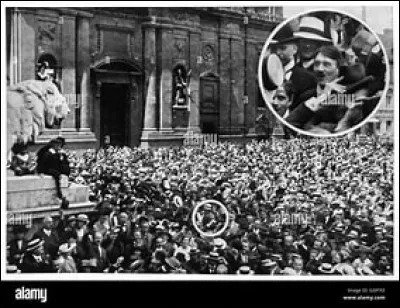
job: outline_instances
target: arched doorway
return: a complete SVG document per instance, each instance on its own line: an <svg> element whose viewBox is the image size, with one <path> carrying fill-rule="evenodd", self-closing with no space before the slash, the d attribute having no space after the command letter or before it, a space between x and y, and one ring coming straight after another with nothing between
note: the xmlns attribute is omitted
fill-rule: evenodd
<svg viewBox="0 0 400 308"><path fill-rule="evenodd" d="M136 64L126 60L106 58L103 62L98 63L92 70L92 78L93 92L95 95L93 105L93 125L95 133L100 145L102 144L106 136L110 137L111 144L118 146L138 146L140 142L142 122L142 74L141 70Z"/></svg>
<svg viewBox="0 0 400 308"><path fill-rule="evenodd" d="M203 134L217 134L219 131L219 78L215 74L211 73L207 73L200 77L200 129Z"/></svg>

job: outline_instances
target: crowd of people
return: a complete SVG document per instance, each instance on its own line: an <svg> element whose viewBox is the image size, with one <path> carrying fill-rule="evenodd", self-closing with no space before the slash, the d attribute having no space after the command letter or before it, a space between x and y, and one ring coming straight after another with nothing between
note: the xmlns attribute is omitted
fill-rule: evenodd
<svg viewBox="0 0 400 308"><path fill-rule="evenodd" d="M295 138L287 140L275 139L244 144L220 143L204 145L200 147L179 147L148 149L107 146L97 150L87 150L83 154L67 151L70 164L69 178L71 182L88 185L90 189L89 199L95 204L93 211L76 215L66 215L66 209L61 208L59 216L44 218L42 226L31 238L26 239L26 230L22 225L15 229L15 238L8 244L8 266L21 273L39 272L142 273L230 274L243 275L393 275L393 148L372 137L361 138L347 136L340 138ZM212 234L206 233L205 224L192 224L196 214L219 222L228 220L226 228ZM226 208L227 216L214 204L222 204ZM194 214L194 208L203 200L204 205ZM216 200L213 204L208 205L207 200Z"/></svg>

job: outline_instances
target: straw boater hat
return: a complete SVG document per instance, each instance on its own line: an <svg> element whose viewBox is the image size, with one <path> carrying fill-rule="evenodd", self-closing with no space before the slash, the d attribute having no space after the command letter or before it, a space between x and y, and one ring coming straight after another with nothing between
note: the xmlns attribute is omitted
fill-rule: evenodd
<svg viewBox="0 0 400 308"><path fill-rule="evenodd" d="M324 42L331 42L330 38L326 37L325 30L325 26L323 21L318 18L314 17L306 16L301 19L301 21L299 27L299 31L294 33L294 37L301 38L313 40Z"/></svg>
<svg viewBox="0 0 400 308"><path fill-rule="evenodd" d="M241 266L237 272L235 272L239 275L253 275L254 273L254 271L248 266Z"/></svg>
<svg viewBox="0 0 400 308"><path fill-rule="evenodd" d="M342 275L356 275L355 269L349 264L345 263L342 263L335 266L336 273L337 272Z"/></svg>
<svg viewBox="0 0 400 308"><path fill-rule="evenodd" d="M319 272L323 274L333 274L335 270L332 265L333 264L327 263L322 263L318 268Z"/></svg>
<svg viewBox="0 0 400 308"><path fill-rule="evenodd" d="M9 273L18 273L21 271L19 271L17 266L15 265L7 265L6 268L6 272Z"/></svg>
<svg viewBox="0 0 400 308"><path fill-rule="evenodd" d="M221 249L225 249L227 245L226 241L221 238L215 238L213 242L214 246L217 248Z"/></svg>
<svg viewBox="0 0 400 308"><path fill-rule="evenodd" d="M298 39L298 37L296 37L293 35L293 31L290 25L291 24L287 24L282 27L270 41L270 44L276 45L281 44L285 44L297 41Z"/></svg>
<svg viewBox="0 0 400 308"><path fill-rule="evenodd" d="M261 262L261 266L267 268L269 268L273 267L277 264L276 262L272 260L267 258L267 259L262 260Z"/></svg>
<svg viewBox="0 0 400 308"><path fill-rule="evenodd" d="M34 251L39 248L44 244L44 240L43 240L40 238L35 238L28 242L26 249L27 253L28 252Z"/></svg>
<svg viewBox="0 0 400 308"><path fill-rule="evenodd" d="M79 214L77 217L77 221L88 222L89 222L88 216L85 214Z"/></svg>

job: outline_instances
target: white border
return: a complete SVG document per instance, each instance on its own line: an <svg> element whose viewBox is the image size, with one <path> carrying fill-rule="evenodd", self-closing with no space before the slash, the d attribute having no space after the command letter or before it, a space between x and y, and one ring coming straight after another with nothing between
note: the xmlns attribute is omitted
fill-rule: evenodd
<svg viewBox="0 0 400 308"><path fill-rule="evenodd" d="M258 68L258 84L264 100L267 106L277 119L286 126L302 135L306 135L314 137L326 137L326 138L343 136L353 132L367 123L375 114L379 109L382 103L386 98L387 92L389 88L390 80L390 68L387 53L379 37L371 27L364 22L353 15L345 12L344 11L331 8L323 8L319 9L308 10L290 17L285 20L274 29L268 37L265 43L260 56ZM263 87L262 76L262 68L263 60L273 37L286 25L294 19L310 13L321 12L330 12L339 13L351 18L359 22L364 26L375 36L383 52L386 65L385 86L381 97L374 110L361 122L353 126L347 130L336 133L322 135L309 132L298 128L289 123L282 117L281 117L273 107L271 102L268 102L268 98L266 91Z"/></svg>
<svg viewBox="0 0 400 308"><path fill-rule="evenodd" d="M182 274L178 275L171 274L167 275L147 274L88 274L84 273L72 274L14 274L6 273L6 231L6 204L6 172L5 168L6 154L6 114L5 109L6 91L1 91L2 110L1 115L1 130L2 134L1 143L1 169L2 173L1 182L1 244L1 280L6 281L109 281L199 281L399 281L399 226L398 207L394 219L394 276L280 276L263 276L253 275L249 276L237 275L204 275L194 274L186 275ZM5 7L17 6L22 7L45 6L60 7L99 7L132 6L133 2L105 2L101 1L93 2L75 2L71 1L65 2L50 2L38 1L34 3L27 1L16 2L4 1L1 5L1 38L2 42L1 59L2 67L6 68L6 55ZM269 5L302 7L315 6L315 2L287 2L281 1L267 2L263 1L245 2L241 1L225 2L218 1L174 2L155 1L150 4L156 6L177 6L181 7L188 6L265 6ZM398 73L399 49L399 41L398 37L399 31L399 5L397 1L379 1L372 3L368 3L368 7L373 6L391 6L393 11L394 53L395 58L394 65L394 72ZM399 108L395 103L394 117L395 149L395 174L394 189L399 183L399 152L397 139L399 135ZM338 2L328 1L320 8L333 7L360 7L360 2ZM394 83L394 101L398 103L398 75L393 73ZM1 71L1 89L6 89L6 69ZM134 6L148 7L150 2L135 2ZM395 189L395 206L398 206L398 190Z"/></svg>

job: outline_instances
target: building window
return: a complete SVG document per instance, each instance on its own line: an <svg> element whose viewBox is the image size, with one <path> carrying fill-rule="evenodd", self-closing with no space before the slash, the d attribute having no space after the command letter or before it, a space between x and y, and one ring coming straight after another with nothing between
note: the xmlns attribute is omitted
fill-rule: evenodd
<svg viewBox="0 0 400 308"><path fill-rule="evenodd" d="M392 125L392 121L388 120L390 121L386 121L386 130L389 131L393 128L391 127Z"/></svg>
<svg viewBox="0 0 400 308"><path fill-rule="evenodd" d="M61 79L61 68L57 66L57 61L55 57L53 55L49 54L44 54L39 57L37 65L36 78L38 80L52 80L58 88L61 93L60 81Z"/></svg>

